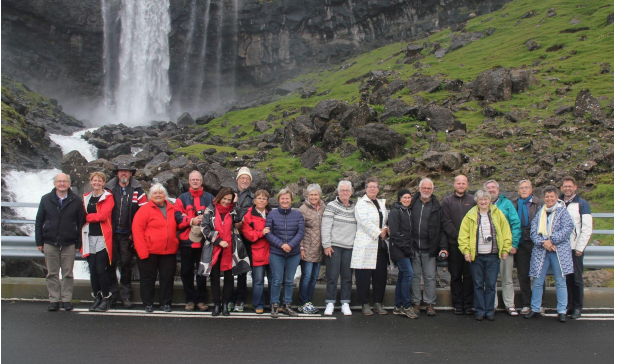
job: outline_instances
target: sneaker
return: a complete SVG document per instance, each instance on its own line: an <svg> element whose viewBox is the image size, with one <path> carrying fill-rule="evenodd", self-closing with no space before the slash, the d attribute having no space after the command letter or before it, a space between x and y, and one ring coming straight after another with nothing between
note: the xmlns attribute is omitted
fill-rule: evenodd
<svg viewBox="0 0 617 364"><path fill-rule="evenodd" d="M420 306L418 305L414 305L412 306L414 311L415 311L417 315L420 315Z"/></svg>
<svg viewBox="0 0 617 364"><path fill-rule="evenodd" d="M194 311L195 309L195 303L193 302L188 302L185 307L185 311Z"/></svg>
<svg viewBox="0 0 617 364"><path fill-rule="evenodd" d="M123 307L128 309L133 307L133 304L131 300L127 298L123 298L122 301Z"/></svg>
<svg viewBox="0 0 617 364"><path fill-rule="evenodd" d="M262 308L256 308L255 311L256 314L262 314L264 313L264 309Z"/></svg>
<svg viewBox="0 0 617 364"><path fill-rule="evenodd" d="M297 307L298 312L302 314L307 314L308 312L306 310L306 306L309 304L307 303L306 303L302 305Z"/></svg>
<svg viewBox="0 0 617 364"><path fill-rule="evenodd" d="M58 311L59 309L59 302L50 302L50 303L48 307L48 311Z"/></svg>
<svg viewBox="0 0 617 364"><path fill-rule="evenodd" d="M278 318L279 316L279 305L277 304L271 304L271 318Z"/></svg>
<svg viewBox="0 0 617 364"><path fill-rule="evenodd" d="M350 308L348 303L344 303L341 308L343 315L347 316L351 316L352 314L352 312Z"/></svg>
<svg viewBox="0 0 617 364"><path fill-rule="evenodd" d="M201 302L197 304L197 306L199 310L199 311L204 312L208 311L209 307L205 303Z"/></svg>
<svg viewBox="0 0 617 364"><path fill-rule="evenodd" d="M162 310L165 312L172 312L172 309L170 304L167 304L162 306Z"/></svg>
<svg viewBox="0 0 617 364"><path fill-rule="evenodd" d="M362 307L362 312L363 314L368 316L373 315L373 311L371 309L369 304L363 304Z"/></svg>
<svg viewBox="0 0 617 364"><path fill-rule="evenodd" d="M311 301L306 304L305 310L307 314L316 314L320 311L316 308L315 308Z"/></svg>
<svg viewBox="0 0 617 364"><path fill-rule="evenodd" d="M236 302L236 303L233 309L234 312L243 312L244 310L244 302Z"/></svg>
<svg viewBox="0 0 617 364"><path fill-rule="evenodd" d="M334 304L332 303L328 303L324 312L324 315L329 316L331 316L333 314L334 308Z"/></svg>
<svg viewBox="0 0 617 364"><path fill-rule="evenodd" d="M531 308L529 307L523 307L523 308L520 313L520 315L524 316L530 313L531 312Z"/></svg>
<svg viewBox="0 0 617 364"><path fill-rule="evenodd" d="M436 316L436 312L433 305L431 304L427 306L426 310L427 316Z"/></svg>
<svg viewBox="0 0 617 364"><path fill-rule="evenodd" d="M461 308L454 308L454 314L457 315L462 315L464 314L464 310Z"/></svg>
<svg viewBox="0 0 617 364"><path fill-rule="evenodd" d="M285 304L283 307L284 313L290 316L291 317L297 317L298 315L299 314L295 311L293 309L291 305L292 304Z"/></svg>
<svg viewBox="0 0 617 364"><path fill-rule="evenodd" d="M235 307L234 303L233 302L229 302L227 305L228 312L229 311L233 311Z"/></svg>
<svg viewBox="0 0 617 364"><path fill-rule="evenodd" d="M544 307L541 307L540 309L540 313L543 317L545 315L546 311Z"/></svg>
<svg viewBox="0 0 617 364"><path fill-rule="evenodd" d="M62 306L64 310L65 311L69 311L73 310L73 306L71 302L62 302Z"/></svg>
<svg viewBox="0 0 617 364"><path fill-rule="evenodd" d="M401 314L411 319L418 319L419 317L419 315L417 315L414 309L410 306L409 308L401 308Z"/></svg>
<svg viewBox="0 0 617 364"><path fill-rule="evenodd" d="M395 315L404 315L403 308L404 307L400 307L394 306L393 313Z"/></svg>
<svg viewBox="0 0 617 364"><path fill-rule="evenodd" d="M384 309L382 304L380 303L375 303L374 306L374 311L379 314L382 315L387 315L387 311Z"/></svg>
<svg viewBox="0 0 617 364"><path fill-rule="evenodd" d="M153 311L153 306L151 305L147 305L145 308L145 312L150 313L154 312Z"/></svg>

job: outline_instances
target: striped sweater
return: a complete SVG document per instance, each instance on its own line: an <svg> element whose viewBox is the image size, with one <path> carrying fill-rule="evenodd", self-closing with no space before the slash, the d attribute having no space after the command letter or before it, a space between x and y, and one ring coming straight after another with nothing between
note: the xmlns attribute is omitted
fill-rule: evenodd
<svg viewBox="0 0 617 364"><path fill-rule="evenodd" d="M354 213L355 203L350 200L348 208L343 204L338 197L333 201L328 203L323 214L321 229L321 240L323 248L326 249L335 246L342 248L349 249L353 248L357 225Z"/></svg>

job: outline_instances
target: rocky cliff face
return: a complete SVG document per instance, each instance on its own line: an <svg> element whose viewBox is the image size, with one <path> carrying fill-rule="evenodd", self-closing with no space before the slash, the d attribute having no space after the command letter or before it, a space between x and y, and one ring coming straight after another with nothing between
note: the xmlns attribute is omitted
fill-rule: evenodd
<svg viewBox="0 0 617 364"><path fill-rule="evenodd" d="M233 87L248 88L258 87L290 77L315 64L339 61L360 51L367 50L398 39L424 35L430 31L465 21L473 14L481 14L498 9L506 0L481 1L477 0L364 0L286 0L266 2L241 0L170 0L171 30L170 35L170 81L173 97L176 102L199 93L197 89L222 91ZM2 0L2 72L30 85L39 91L66 100L78 97L101 98L104 91L105 76L103 70L104 27L100 0ZM119 45L120 23L111 26L112 58ZM121 0L108 0L112 18L117 14ZM194 70L200 66L206 68L203 74ZM112 63L111 76L116 72ZM205 43L205 57L201 55Z"/></svg>

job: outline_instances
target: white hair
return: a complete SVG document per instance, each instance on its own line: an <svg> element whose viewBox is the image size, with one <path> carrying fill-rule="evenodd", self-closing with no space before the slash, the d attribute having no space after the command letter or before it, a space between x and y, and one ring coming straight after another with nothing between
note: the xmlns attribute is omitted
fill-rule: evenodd
<svg viewBox="0 0 617 364"><path fill-rule="evenodd" d="M517 187L518 188L520 188L521 184L524 183L528 183L530 187L532 187L532 183L531 181L527 179L522 179L524 180L519 181Z"/></svg>
<svg viewBox="0 0 617 364"><path fill-rule="evenodd" d="M500 187L497 181L493 179L491 179L484 183L484 188L486 188L488 184L493 183L494 183L499 190Z"/></svg>
<svg viewBox="0 0 617 364"><path fill-rule="evenodd" d="M477 203L480 199L487 198L488 198L490 202L491 198L491 196L488 191L484 189L481 189L477 191L474 196L474 201Z"/></svg>
<svg viewBox="0 0 617 364"><path fill-rule="evenodd" d="M434 189L434 185L433 181L429 178L423 178L420 182L418 186L421 187L424 182L430 182L432 186L433 190Z"/></svg>
<svg viewBox="0 0 617 364"><path fill-rule="evenodd" d="M152 194L159 191L163 191L167 197L168 195L168 193L166 189L162 184L158 183L151 185L149 192L149 195L152 196Z"/></svg>
<svg viewBox="0 0 617 364"><path fill-rule="evenodd" d="M344 181L340 181L337 187L337 192L339 192L340 188L344 186L348 186L353 194L354 191L353 186L351 182L350 181L342 180Z"/></svg>
<svg viewBox="0 0 617 364"><path fill-rule="evenodd" d="M319 194L322 195L322 190L319 184L311 184L309 185L308 185L306 190L307 196L310 192L314 191L318 191Z"/></svg>

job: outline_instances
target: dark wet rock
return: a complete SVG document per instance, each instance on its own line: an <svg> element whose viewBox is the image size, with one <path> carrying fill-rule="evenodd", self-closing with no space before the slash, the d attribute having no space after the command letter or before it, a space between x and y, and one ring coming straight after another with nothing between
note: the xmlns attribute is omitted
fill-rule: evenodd
<svg viewBox="0 0 617 364"><path fill-rule="evenodd" d="M447 54L449 50L448 48L440 47L434 53L435 58L442 58Z"/></svg>
<svg viewBox="0 0 617 364"><path fill-rule="evenodd" d="M428 169L432 171L444 170L447 171L453 171L460 168L462 165L463 160L460 154L455 152L442 152L428 151L423 154L422 160L422 164Z"/></svg>
<svg viewBox="0 0 617 364"><path fill-rule="evenodd" d="M332 123L328 125L328 126L324 134L323 139L322 146L325 151L331 152L335 150L341 146L343 139L345 135L344 129L340 123Z"/></svg>
<svg viewBox="0 0 617 364"><path fill-rule="evenodd" d="M382 124L376 123L372 123L358 129L357 134L357 139L358 147L361 151L363 155L371 159L386 160L394 158L400 154L406 143L406 139L400 134Z"/></svg>
<svg viewBox="0 0 617 364"><path fill-rule="evenodd" d="M419 54L424 50L423 46L415 44L410 44L406 47L405 51L406 53L406 57L413 57Z"/></svg>
<svg viewBox="0 0 617 364"><path fill-rule="evenodd" d="M284 130L284 139L282 145L282 150L296 154L300 154L307 150L314 142L318 141L321 136L320 132L311 119L305 115L301 115L287 124Z"/></svg>
<svg viewBox="0 0 617 364"><path fill-rule="evenodd" d="M411 76L407 83L407 88L410 89L412 95L419 92L428 92L430 93L438 91L440 88L441 84L439 80L433 77L425 76L415 77Z"/></svg>
<svg viewBox="0 0 617 364"><path fill-rule="evenodd" d="M481 112L483 116L490 118L494 118L499 116L503 116L503 113L489 106L487 106L483 108Z"/></svg>
<svg viewBox="0 0 617 364"><path fill-rule="evenodd" d="M387 84L383 84L374 88L371 95L369 99L370 104L376 105L377 104L383 104L385 100L392 96L405 87L405 81L398 78Z"/></svg>
<svg viewBox="0 0 617 364"><path fill-rule="evenodd" d="M303 88L300 92L301 99L302 98L308 98L316 94L316 90L312 87L306 87L308 88Z"/></svg>
<svg viewBox="0 0 617 364"><path fill-rule="evenodd" d="M192 125L196 125L196 123L192 117L189 112L185 112L179 116L177 120L177 125L180 127L184 127Z"/></svg>
<svg viewBox="0 0 617 364"><path fill-rule="evenodd" d="M505 114L505 119L511 122L516 123L522 120L527 117L527 112L523 110L516 108L514 108Z"/></svg>
<svg viewBox="0 0 617 364"><path fill-rule="evenodd" d="M548 169L549 170L553 167L556 162L555 156L553 154L547 153L539 156L535 161L536 164L540 166L544 169L546 170Z"/></svg>
<svg viewBox="0 0 617 364"><path fill-rule="evenodd" d="M84 166L88 164L88 161L81 154L81 153L76 150L74 150L63 156L62 161L61 168L64 173L68 173L78 167Z"/></svg>
<svg viewBox="0 0 617 364"><path fill-rule="evenodd" d="M481 99L494 102L501 101L510 100L512 92L512 82L510 70L502 67L498 67L484 71L479 75L473 83L472 90L472 95Z"/></svg>
<svg viewBox="0 0 617 364"><path fill-rule="evenodd" d="M170 171L164 171L159 173L153 178L153 182L155 181L163 185L167 189L169 197L178 197L181 193L180 187L180 183L178 177L174 172Z"/></svg>
<svg viewBox="0 0 617 364"><path fill-rule="evenodd" d="M524 69L515 69L510 72L512 84L512 93L516 94L521 93L528 89L531 86L536 84L537 80L533 74L532 70Z"/></svg>
<svg viewBox="0 0 617 364"><path fill-rule="evenodd" d="M327 159L327 155L320 147L313 146L303 153L301 157L301 165L305 168L309 169L313 169L322 163Z"/></svg>
<svg viewBox="0 0 617 364"><path fill-rule="evenodd" d="M187 157L183 156L179 156L169 161L170 167L173 169L182 169L188 166L191 167L192 163Z"/></svg>
<svg viewBox="0 0 617 364"><path fill-rule="evenodd" d="M105 159L110 160L121 155L131 154L131 143L126 143L114 144L112 143L108 149L99 149L98 154L99 157Z"/></svg>
<svg viewBox="0 0 617 364"><path fill-rule="evenodd" d="M580 164L576 167L588 173L593 171L597 164L595 161L587 161L585 162Z"/></svg>
<svg viewBox="0 0 617 364"><path fill-rule="evenodd" d="M497 170L498 169L494 166L486 165L487 164L483 164L481 165L480 166L480 171L481 175L487 178L493 175Z"/></svg>
<svg viewBox="0 0 617 364"><path fill-rule="evenodd" d="M353 105L351 105L341 117L341 125L346 129L358 128L376 120L377 114L372 107L365 103L360 103Z"/></svg>
<svg viewBox="0 0 617 364"><path fill-rule="evenodd" d="M392 168L394 172L398 174L403 173L403 172L408 170L414 166L415 162L416 162L414 157L407 157L396 163L394 165Z"/></svg>
<svg viewBox="0 0 617 364"><path fill-rule="evenodd" d="M356 145L348 143L342 149L341 154L341 158L346 158L350 156L356 152L359 148Z"/></svg>
<svg viewBox="0 0 617 364"><path fill-rule="evenodd" d="M421 107L418 113L418 119L426 121L430 128L436 131L441 131L466 130L466 125L456 120L452 112L448 109L437 105L432 104L425 107Z"/></svg>
<svg viewBox="0 0 617 364"><path fill-rule="evenodd" d="M606 116L602 112L600 102L596 98L592 96L591 92L587 89L582 89L577 96L573 112L573 115L577 117L582 117L589 113L592 119L601 120Z"/></svg>
<svg viewBox="0 0 617 364"><path fill-rule="evenodd" d="M166 154L170 155L174 154L174 149L164 140L153 140L153 141L149 143L151 152L156 155L157 154L161 152L165 152Z"/></svg>
<svg viewBox="0 0 617 364"><path fill-rule="evenodd" d="M554 115L561 115L569 113L573 111L574 109L574 107L570 105L566 105L558 107L554 110Z"/></svg>
<svg viewBox="0 0 617 364"><path fill-rule="evenodd" d="M486 37L486 33L482 32L474 32L470 33L464 33L453 36L451 40L450 51L456 50L466 45Z"/></svg>
<svg viewBox="0 0 617 364"><path fill-rule="evenodd" d="M211 163L204 169L205 166L202 164L199 165L205 170L200 170L204 176L204 184L205 188L209 191L214 191L214 195L219 191L221 187L229 187L235 190L237 187L237 183L235 179L235 174L231 171L225 168L217 163Z"/></svg>
<svg viewBox="0 0 617 364"><path fill-rule="evenodd" d="M216 118L216 115L211 114L209 115L205 115L201 116L194 120L197 125L205 125Z"/></svg>
<svg viewBox="0 0 617 364"><path fill-rule="evenodd" d="M542 167L539 166L539 165L535 165L526 169L526 173L530 176L536 176L542 171Z"/></svg>
<svg viewBox="0 0 617 364"><path fill-rule="evenodd" d="M530 10L532 11L529 11L522 15L521 18L522 19L530 18L536 15L536 12L534 10Z"/></svg>
<svg viewBox="0 0 617 364"><path fill-rule="evenodd" d="M262 133L271 128L268 122L264 120L260 120L260 121L255 122L255 125L254 130L258 132Z"/></svg>
<svg viewBox="0 0 617 364"><path fill-rule="evenodd" d="M565 123L565 119L558 117L548 117L544 122L545 127L548 129L554 129L558 128Z"/></svg>
<svg viewBox="0 0 617 364"><path fill-rule="evenodd" d="M322 119L324 121L328 121L332 119L340 120L340 118L345 112L349 106L348 104L342 101L334 99L328 99L320 102L313 108L310 114L311 120L317 117Z"/></svg>
<svg viewBox="0 0 617 364"><path fill-rule="evenodd" d="M384 112L380 116L380 120L383 122L387 121L390 117L395 117L399 118L404 116L417 115L417 107L410 106L401 100L393 98L391 98L386 101L384 108Z"/></svg>

